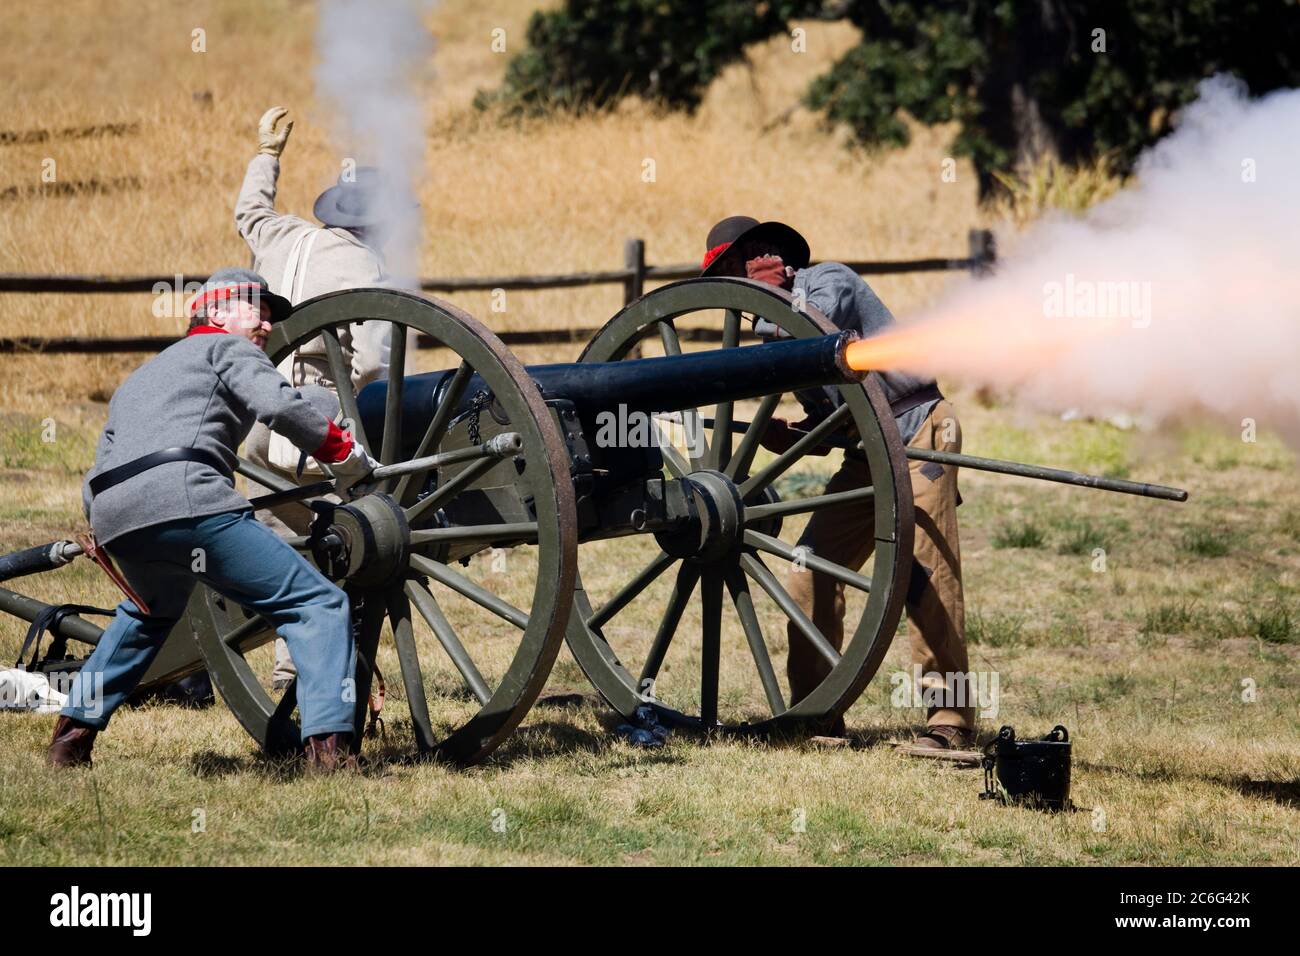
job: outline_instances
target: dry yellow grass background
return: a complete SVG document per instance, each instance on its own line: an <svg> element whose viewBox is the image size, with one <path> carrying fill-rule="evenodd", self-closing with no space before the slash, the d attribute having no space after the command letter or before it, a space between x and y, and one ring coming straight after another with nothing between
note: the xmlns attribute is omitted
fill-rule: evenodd
<svg viewBox="0 0 1300 956"><path fill-rule="evenodd" d="M508 57L490 50L491 29L503 27L510 51L522 47L530 3L481 4L452 0L436 7L430 24L439 46L423 84L429 127L426 172L420 190L425 232L420 273L452 276L571 271L620 267L624 237L644 237L651 263L698 261L709 225L735 212L786 219L804 231L819 257L892 258L965 253L967 229L979 222L971 170L961 163L956 184L939 180L948 132L919 130L913 148L872 158L848 153L802 109L762 133L795 103L808 80L854 41L855 29L843 24L809 24L808 53L796 54L781 37L755 51L752 66L736 66L714 85L697 116L658 116L636 103L611 115L503 128L475 114L469 104L476 90L497 84ZM21 131L138 122L136 134L0 146L0 191L14 187L18 195L0 200L0 266L4 271L131 274L198 271L247 262L248 251L233 229L232 205L248 159L255 153L257 118L272 104L290 107L296 124L283 160L279 207L309 217L312 200L337 175L340 156L331 145L331 120L314 97L313 6L298 2L26 4L7 12L0 61L8 92L0 108L0 130ZM167 334L177 331L178 319L154 317L149 296L11 296L0 297L0 325L7 334ZM129 358L5 360L21 373L0 383L0 401L10 409L110 390L136 360ZM620 287L510 295L505 313L490 313L487 296L463 295L456 302L499 329L599 325L620 306ZM948 277L914 275L880 279L879 291L901 315L930 298ZM42 162L51 157L61 184L99 181L105 193L40 196ZM207 53L190 52L193 29L206 30ZM643 159L655 160L656 182L642 182ZM211 109L194 98L210 92Z"/></svg>
<svg viewBox="0 0 1300 956"><path fill-rule="evenodd" d="M1106 811L1103 828L1086 812L1053 819L976 802L974 776L908 762L880 746L834 753L676 740L664 754L643 754L613 743L600 710L536 711L490 765L470 772L384 764L365 780L278 784L225 710L189 714L171 708L124 712L102 742L98 777L108 814L84 829L99 793L49 778L36 766L49 721L7 715L0 771L0 856L30 862L938 862L1295 862L1300 856L1295 610L1300 584L1300 512L1292 457L1271 440L1251 446L1212 434L1152 437L981 405L959 393L968 451L1193 485L1193 503L1184 508L965 473L962 535L974 666L1003 674L1002 721L1039 734L1062 720L1077 734L1076 801ZM806 55L775 39L716 82L697 116L656 115L635 103L608 115L501 128L469 108L475 90L497 84L507 58L490 50L491 29L504 26L511 51L521 48L531 3L446 0L429 20L440 45L424 87L428 126L421 273L454 276L617 268L626 236L645 237L651 263L697 260L708 225L731 212L786 219L806 233L817 256L862 259L965 254L967 229L992 221L976 204L973 171L961 162L955 184L939 178L950 130L920 130L909 149L876 156L855 155L800 108L781 121L807 83L856 38L845 24L810 24ZM248 261L232 223L232 204L266 107L288 105L297 123L284 158L279 207L302 214L339 169L328 118L313 95L313 4L283 0L73 2L8 4L0 34L0 133L138 122L132 135L0 145L0 271L133 274L201 270ZM142 357L2 357L0 367L0 553L66 534L80 519L77 487L112 390ZM0 334L178 334L179 320L153 317L150 296L22 296L0 295ZM619 287L510 295L505 314L490 312L486 296L458 296L455 302L498 329L599 325L619 308ZM916 714L890 707L887 673L908 665L902 640L848 720L872 736L905 729ZM109 586L77 565L25 589L47 600L111 602ZM960 276L910 275L872 281L902 318ZM49 157L62 183L100 181L108 192L41 197L41 160ZM1112 555L1108 574L1091 573L1088 550L1098 535ZM580 687L583 679L565 653L551 686ZM36 436L47 415L70 437L46 446ZM208 835L190 837L193 806L210 809ZM524 351L525 360L572 358L578 347ZM503 807L513 823L504 837L490 830L491 810ZM1255 707L1238 701L1243 677L1261 687ZM1005 547L1028 524L1045 540ZM191 30L206 29L207 53L191 53ZM808 833L791 833L791 813L807 809ZM6 620L3 647L15 649L22 630ZM643 159L655 159L657 182L641 181ZM627 623L653 630L654 607Z"/></svg>

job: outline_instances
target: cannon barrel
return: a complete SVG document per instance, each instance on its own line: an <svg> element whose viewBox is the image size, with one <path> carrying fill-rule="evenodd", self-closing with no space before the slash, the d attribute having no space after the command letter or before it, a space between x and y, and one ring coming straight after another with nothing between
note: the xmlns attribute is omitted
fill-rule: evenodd
<svg viewBox="0 0 1300 956"><path fill-rule="evenodd" d="M0 556L0 581L50 570L67 563L82 553L80 545L73 541L59 540L36 546L20 551Z"/></svg>
<svg viewBox="0 0 1300 956"><path fill-rule="evenodd" d="M842 333L755 345L609 363L568 363L527 366L526 371L547 398L572 400L580 417L589 424L599 412L605 411L670 412L820 386L860 382L867 373L850 370L844 354L855 333ZM446 370L405 377L403 389L401 449L407 453L416 448L454 372ZM358 408L366 434L376 448L382 440L387 382L379 381L366 386L358 397ZM456 415L469 410L476 396L486 387L476 374L463 389Z"/></svg>

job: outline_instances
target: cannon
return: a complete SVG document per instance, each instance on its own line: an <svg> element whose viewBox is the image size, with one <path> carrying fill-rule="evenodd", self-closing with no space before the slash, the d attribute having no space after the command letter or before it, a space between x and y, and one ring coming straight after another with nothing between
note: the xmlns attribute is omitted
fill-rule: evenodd
<svg viewBox="0 0 1300 956"><path fill-rule="evenodd" d="M327 502L328 482L299 487L242 459L236 470L315 513L311 534L290 541L350 593L357 632L357 722L362 729L384 633L391 635L416 754L467 764L485 759L517 726L537 699L565 642L589 683L626 719L648 707L666 724L708 733L760 735L820 727L849 708L875 675L895 634L909 582L914 521L908 470L909 457L1172 500L1187 498L1177 489L904 447L876 376L850 368L845 354L852 338L811 307L796 309L786 292L744 279L710 278L673 282L632 302L602 327L575 362L524 367L484 325L446 302L400 291L369 289L329 294L304 302L275 327L265 349L275 363L309 340L323 337L346 423L381 462L368 493L344 505ZM275 636L261 619L200 586L145 681L156 684L206 667L226 705L263 749L278 754L299 746L294 686L272 692L258 650ZM848 569L794 547L803 516L850 501L875 510L874 554L862 569ZM850 595L843 646L836 650L791 599L780 579L791 561L841 580ZM834 494L782 495L781 481L804 456L826 445L866 459L872 485ZM393 323L389 376L354 393L336 329L362 319ZM841 402L782 454L760 453L762 435L780 405L798 390L837 387ZM815 647L828 666L821 684L797 702L787 701L779 666L787 638L762 624L772 614ZM78 552L71 542L54 542L0 558L0 580L56 568ZM0 609L31 622L51 606L0 587ZM427 343L436 371L403 375L411 330ZM65 638L93 645L100 630L73 612L52 623ZM764 344L742 343L744 316L784 329L788 339ZM702 337L721 346L684 352L682 342ZM663 356L639 357L656 340Z"/></svg>

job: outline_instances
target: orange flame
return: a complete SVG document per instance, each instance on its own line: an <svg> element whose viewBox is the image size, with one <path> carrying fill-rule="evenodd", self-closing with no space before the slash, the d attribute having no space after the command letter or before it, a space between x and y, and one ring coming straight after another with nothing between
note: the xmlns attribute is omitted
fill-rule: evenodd
<svg viewBox="0 0 1300 956"><path fill-rule="evenodd" d="M1001 368L1002 375L1014 379L1049 368L1084 343L1114 334L1121 324L1117 319L1095 319L1085 323L1031 322L1010 322L981 311L963 310L948 313L942 317L894 326L882 334L853 342L847 347L845 360L856 371L904 370L923 373L961 373L974 356L993 358Z"/></svg>

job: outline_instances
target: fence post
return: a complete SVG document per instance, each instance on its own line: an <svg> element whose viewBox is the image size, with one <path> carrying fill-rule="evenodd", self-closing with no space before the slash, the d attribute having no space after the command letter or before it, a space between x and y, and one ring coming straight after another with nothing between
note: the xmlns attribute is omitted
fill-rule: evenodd
<svg viewBox="0 0 1300 956"><path fill-rule="evenodd" d="M985 229L970 229L968 235L969 257L971 261L970 269L972 276L979 277L987 276L992 272L996 257L996 241L992 231Z"/></svg>
<svg viewBox="0 0 1300 956"><path fill-rule="evenodd" d="M625 281L624 300L624 307L643 295L646 269L645 254L645 241L636 237L625 240L624 249L624 267L632 273Z"/></svg>

